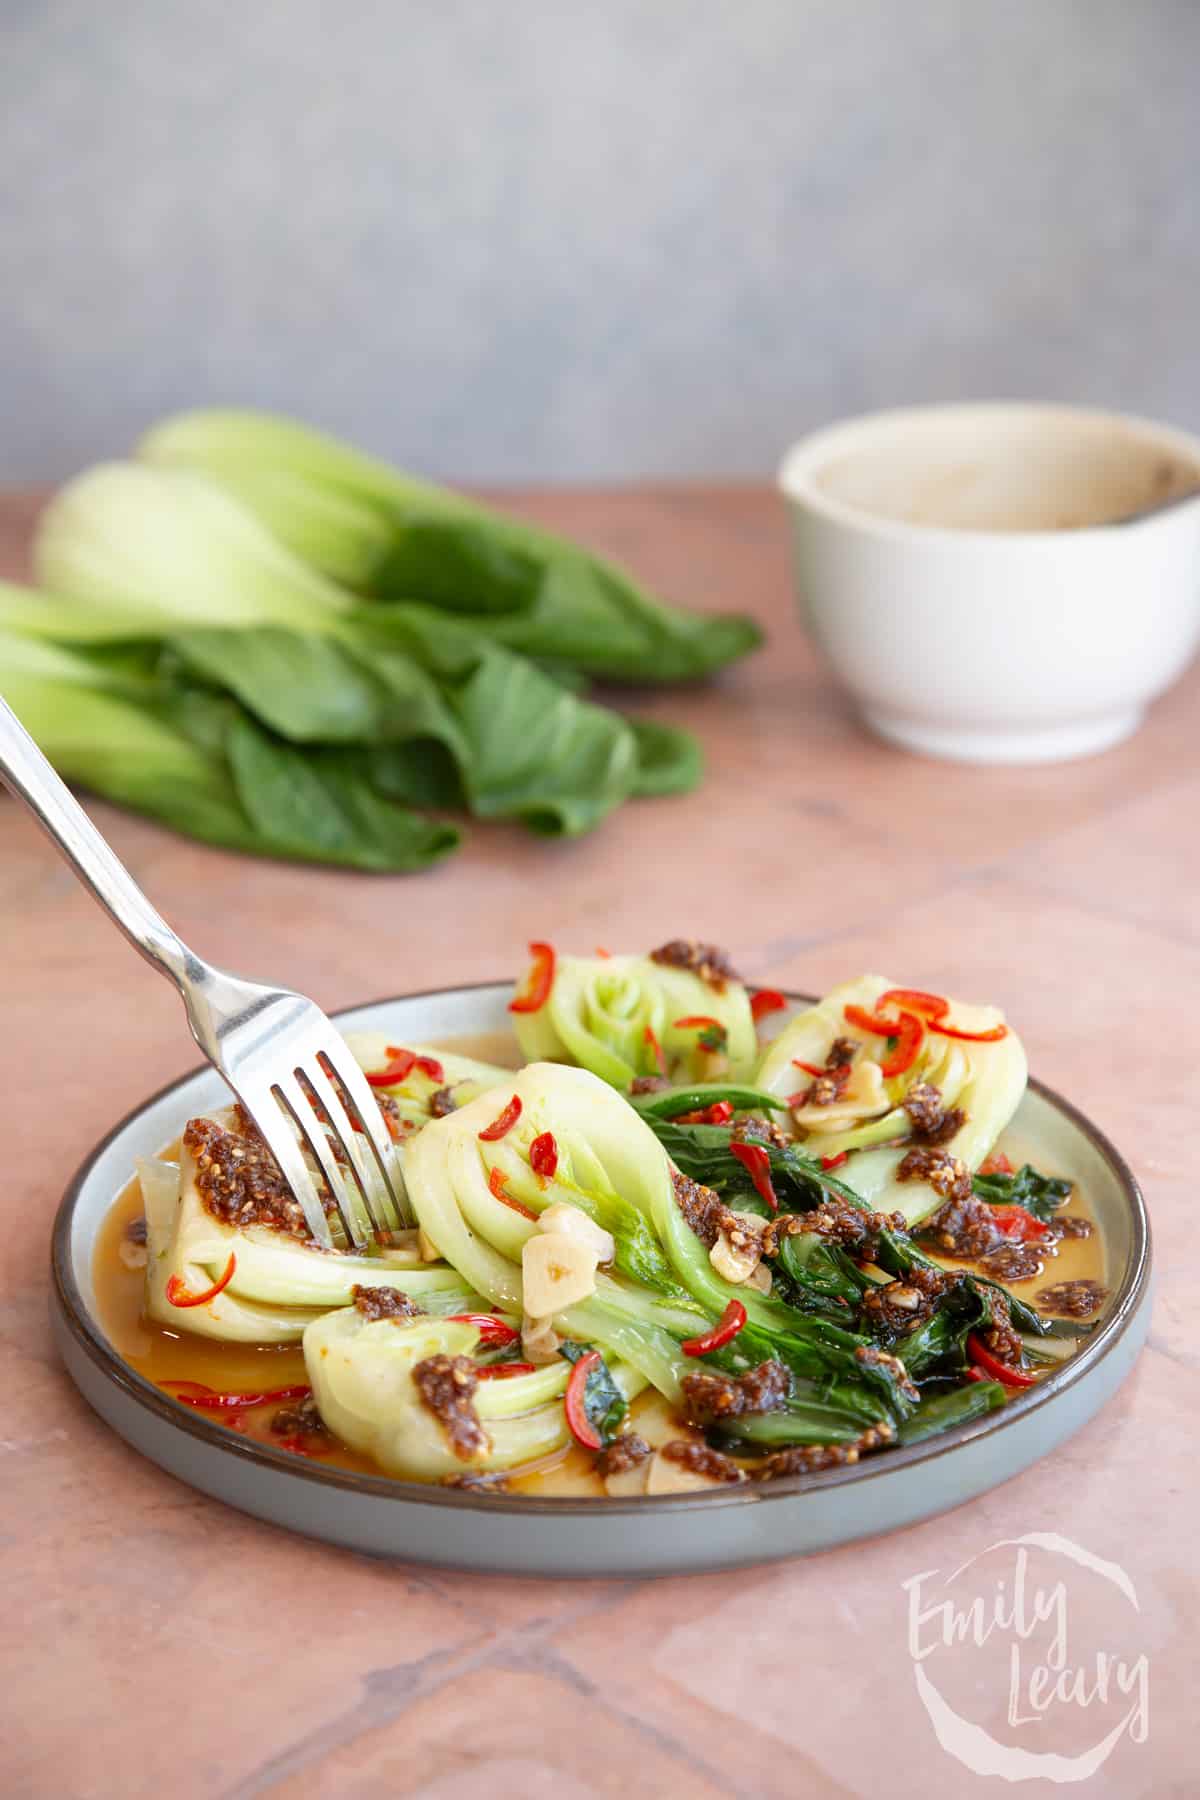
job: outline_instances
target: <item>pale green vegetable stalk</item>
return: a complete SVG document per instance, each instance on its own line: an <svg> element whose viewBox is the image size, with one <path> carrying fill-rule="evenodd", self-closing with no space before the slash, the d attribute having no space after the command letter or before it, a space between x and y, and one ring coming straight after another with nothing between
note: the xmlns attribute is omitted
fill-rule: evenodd
<svg viewBox="0 0 1200 1800"><path fill-rule="evenodd" d="M440 1081L416 1065L402 1081L380 1090L389 1094L396 1103L401 1120L409 1128L418 1128L429 1122L431 1097L443 1086L450 1089L455 1106L465 1105L480 1094L511 1079L511 1070L429 1045L414 1043L399 1046L440 1066L444 1078ZM389 1046L396 1046L396 1035L377 1032L346 1032L346 1042L364 1071L376 1073L385 1069L390 1063Z"/></svg>
<svg viewBox="0 0 1200 1800"><path fill-rule="evenodd" d="M635 1077L665 1073L676 1084L747 1079L757 1058L758 1048L748 993L741 983L729 979L718 991L693 972L639 956L583 958L559 956L548 1000L535 1012L516 1012L512 1018L525 1057L573 1061L625 1092ZM679 1020L698 1017L715 1019L726 1035L723 1048L706 1049L703 1028L678 1025ZM660 1071L655 1046L661 1047L666 1069Z"/></svg>
<svg viewBox="0 0 1200 1800"><path fill-rule="evenodd" d="M729 1284L714 1269L706 1246L686 1223L675 1200L671 1161L646 1121L610 1086L585 1069L535 1062L514 1075L507 1093L521 1102L519 1119L495 1142L479 1137L503 1109L505 1086L424 1129L407 1151L410 1192L421 1227L437 1249L487 1300L509 1313L525 1313L523 1255L546 1207L557 1202L579 1208L610 1231L615 1245L612 1272L597 1272L592 1290L552 1315L553 1328L562 1335L608 1349L646 1377L668 1398L678 1400L682 1376L696 1364L681 1350L681 1340L702 1336L734 1299L744 1305L760 1355L778 1354L801 1379L873 1383L879 1414L904 1407L893 1372L861 1369L853 1352L866 1340L744 1285ZM552 1132L559 1155L559 1172L539 1182L528 1166L533 1139ZM496 1196L490 1183L493 1169L503 1176L505 1189L536 1217L531 1220ZM636 1274L643 1251L640 1233L650 1240L656 1255ZM606 1209L615 1195L634 1218Z"/></svg>
<svg viewBox="0 0 1200 1800"><path fill-rule="evenodd" d="M197 1190L195 1162L185 1145L179 1164L150 1159L138 1164L147 1222L146 1308L149 1315L172 1328L224 1340L277 1343L298 1341L308 1323L329 1309L349 1305L355 1287L398 1285L431 1314L448 1314L472 1310L480 1299L455 1269L423 1260L416 1243L366 1256L328 1251L303 1243L288 1232L259 1223L237 1228L213 1216ZM233 1255L235 1271L221 1293L203 1306L179 1308L168 1298L167 1285L174 1276L191 1294L206 1291L223 1273ZM224 1110L211 1116L225 1129L234 1124L231 1112Z"/></svg>
<svg viewBox="0 0 1200 1800"><path fill-rule="evenodd" d="M455 1453L437 1416L425 1406L412 1375L416 1365L434 1356L470 1356L480 1347L477 1329L464 1323L423 1318L369 1321L354 1309L331 1312L308 1326L304 1336L305 1361L317 1406L325 1423L351 1448L372 1457L390 1474L429 1482L464 1472L500 1471L535 1461L565 1447L569 1434L561 1401L571 1371L562 1359L530 1374L499 1380L480 1380L472 1402L486 1440L483 1448L466 1458ZM645 1383L632 1371L613 1364L611 1372L626 1400L632 1399Z"/></svg>
<svg viewBox="0 0 1200 1800"><path fill-rule="evenodd" d="M106 672L53 642L8 631L0 622L0 693L64 778L93 788L112 800L173 821L182 815L196 835L244 848L256 847L254 830L238 802L222 760L175 725L160 709L146 704L142 686L132 677Z"/></svg>
<svg viewBox="0 0 1200 1800"><path fill-rule="evenodd" d="M186 1208L178 1165L144 1159L137 1165L147 1228L146 1309L148 1316L172 1327L219 1340L259 1344L278 1344L299 1341L306 1325L320 1316L320 1309L275 1305L248 1300L226 1289L206 1305L180 1309L167 1300L167 1284L175 1276L191 1294L205 1291L217 1278L228 1261L228 1248L220 1265L214 1268L193 1259L188 1241L197 1226L191 1205Z"/></svg>
<svg viewBox="0 0 1200 1800"><path fill-rule="evenodd" d="M98 611L114 610L126 618L140 616L148 629L279 624L302 630L332 630L351 602L336 586L291 554L249 513L213 483L183 471L169 472L134 463L109 463L96 466L61 489L41 517L35 539L34 562L37 583L51 594L88 602Z"/></svg>
<svg viewBox="0 0 1200 1800"><path fill-rule="evenodd" d="M420 1225L435 1247L491 1302L507 1312L523 1313L522 1250L539 1226L494 1195L490 1184L493 1168L503 1176L507 1191L535 1214L557 1201L578 1208L611 1230L617 1249L615 1268L620 1272L623 1249L632 1240L634 1266L643 1237L648 1235L658 1258L652 1275L673 1274L655 1238L665 1205L674 1209L669 1161L649 1128L613 1089L586 1071L543 1062L529 1065L512 1077L509 1093L521 1101L520 1118L511 1131L495 1142L479 1139L506 1101L501 1087L424 1130L408 1149L409 1186ZM681 1283L666 1296L620 1273L600 1273L591 1299L566 1308L553 1322L564 1335L609 1347L659 1385L677 1394L679 1374L688 1366L672 1336L703 1331L706 1322ZM547 1130L554 1135L560 1163L554 1178L539 1183L527 1164L532 1141ZM616 1196L625 1216L611 1207Z"/></svg>
<svg viewBox="0 0 1200 1800"><path fill-rule="evenodd" d="M52 641L65 620L59 601L46 601L41 636L6 629L9 596L22 592L0 587L0 693L64 778L199 838L242 851L383 870L424 867L456 847L459 835L454 827L423 817L375 793L350 763L324 751L289 745L273 737L226 696L144 674L135 662L89 657Z"/></svg>
<svg viewBox="0 0 1200 1800"><path fill-rule="evenodd" d="M936 1085L947 1108L960 1107L967 1116L957 1132L938 1146L974 1171L986 1157L1017 1110L1027 1082L1027 1060L1020 1038L1010 1026L1004 1038L991 1042L954 1041L929 1030L911 1068L885 1084L885 1102L872 1114L848 1121L845 1129L823 1132L807 1146L829 1156L845 1148L851 1159L841 1173L863 1200L884 1212L899 1211L912 1226L940 1206L942 1198L927 1181L895 1179L907 1147L885 1147L886 1140L909 1135L911 1124L900 1102L919 1081ZM782 1098L809 1085L796 1061L822 1067L835 1039L845 1036L860 1045L855 1061L884 1059L886 1038L863 1032L846 1021L844 1007L855 1004L873 1013L882 994L895 985L879 975L865 975L832 989L819 1003L796 1016L763 1052L755 1085ZM1000 1010L951 999L949 1017L961 1030L985 1031L1005 1022Z"/></svg>

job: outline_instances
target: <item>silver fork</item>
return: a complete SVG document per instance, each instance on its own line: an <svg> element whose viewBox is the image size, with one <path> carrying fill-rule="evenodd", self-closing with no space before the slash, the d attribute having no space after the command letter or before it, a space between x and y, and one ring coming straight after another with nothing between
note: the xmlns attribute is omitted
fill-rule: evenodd
<svg viewBox="0 0 1200 1800"><path fill-rule="evenodd" d="M183 999L193 1037L251 1116L301 1205L312 1238L329 1248L333 1243L329 1219L300 1145L305 1145L333 1197L346 1239L361 1251L371 1237L413 1223L397 1150L385 1128L373 1091L340 1034L314 1002L297 993L242 980L199 959L159 915L6 703L0 698L0 778L25 805L133 946L174 982Z"/></svg>

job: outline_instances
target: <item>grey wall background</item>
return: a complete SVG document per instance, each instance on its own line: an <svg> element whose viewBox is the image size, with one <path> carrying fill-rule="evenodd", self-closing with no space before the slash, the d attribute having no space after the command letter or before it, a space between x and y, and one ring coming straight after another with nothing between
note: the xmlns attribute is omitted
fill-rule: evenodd
<svg viewBox="0 0 1200 1800"><path fill-rule="evenodd" d="M767 471L792 435L846 411L926 397L1040 395L1114 403L1200 427L1200 8L1186 0L403 0L388 5L316 0L0 0L0 481L51 478L125 446L157 413L190 403L240 401L290 409L416 467L480 481Z"/></svg>

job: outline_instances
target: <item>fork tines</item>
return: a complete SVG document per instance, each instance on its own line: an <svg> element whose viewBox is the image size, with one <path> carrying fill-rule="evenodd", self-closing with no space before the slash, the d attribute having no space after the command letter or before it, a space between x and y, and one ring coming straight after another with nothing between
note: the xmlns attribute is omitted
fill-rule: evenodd
<svg viewBox="0 0 1200 1800"><path fill-rule="evenodd" d="M326 1201L338 1218L347 1241L360 1251L372 1236L381 1237L413 1222L396 1145L392 1142L373 1092L359 1068L331 1029L329 1042L270 1085L254 1105L242 1094L283 1174L299 1200L313 1238L327 1247L334 1247ZM319 1173L315 1176L306 1159L305 1150Z"/></svg>

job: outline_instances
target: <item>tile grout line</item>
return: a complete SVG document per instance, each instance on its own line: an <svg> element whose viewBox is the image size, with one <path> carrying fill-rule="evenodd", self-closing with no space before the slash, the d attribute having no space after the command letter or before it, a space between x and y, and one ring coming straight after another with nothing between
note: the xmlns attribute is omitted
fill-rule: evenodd
<svg viewBox="0 0 1200 1800"><path fill-rule="evenodd" d="M527 1657L518 1659L516 1665L530 1667L572 1688L594 1702L605 1712L625 1724L681 1765L700 1775L720 1792L734 1800L755 1800L746 1790L730 1786L722 1774L671 1734L652 1722L627 1711L607 1697L601 1687L581 1672L565 1653L551 1644L535 1648Z"/></svg>
<svg viewBox="0 0 1200 1800"><path fill-rule="evenodd" d="M365 1671L360 1677L361 1694L354 1704L322 1726L294 1741L223 1792L222 1800L255 1800L334 1752L353 1744L360 1736L396 1721L416 1702L433 1696L451 1680L500 1662L513 1641L544 1636L617 1605L637 1583L621 1581L592 1605L582 1604L554 1620L543 1619L497 1632L484 1627L485 1641L472 1651L480 1630L465 1635L457 1644L413 1661ZM455 1604L438 1585L435 1575L428 1585L447 1605ZM465 1625L472 1615L462 1607Z"/></svg>

